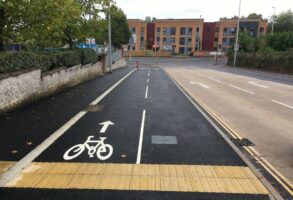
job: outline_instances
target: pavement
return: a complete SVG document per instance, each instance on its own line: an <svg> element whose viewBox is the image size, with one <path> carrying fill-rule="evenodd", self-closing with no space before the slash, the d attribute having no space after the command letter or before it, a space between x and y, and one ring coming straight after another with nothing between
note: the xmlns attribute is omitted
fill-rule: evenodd
<svg viewBox="0 0 293 200"><path fill-rule="evenodd" d="M0 179L0 199L91 199L95 198L108 199L130 199L270 199L272 193L269 186L244 157L219 131L218 127L204 116L194 104L182 91L178 86L178 82L171 79L168 75L180 75L181 71L166 71L159 66L165 65L149 60L142 60L140 68L128 67L118 70L106 76L97 78L4 115L0 117L1 141L6 141L0 147L0 171L2 175ZM198 87L194 90L203 94L202 88Z"/></svg>

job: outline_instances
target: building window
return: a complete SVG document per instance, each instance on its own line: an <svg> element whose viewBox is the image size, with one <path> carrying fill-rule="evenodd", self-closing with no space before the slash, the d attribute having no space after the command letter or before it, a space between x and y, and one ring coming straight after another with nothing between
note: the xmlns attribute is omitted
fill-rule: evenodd
<svg viewBox="0 0 293 200"><path fill-rule="evenodd" d="M157 29L157 33L160 34L161 30L159 26Z"/></svg>
<svg viewBox="0 0 293 200"><path fill-rule="evenodd" d="M164 36L163 41L163 45L165 45L167 41L167 40Z"/></svg>
<svg viewBox="0 0 293 200"><path fill-rule="evenodd" d="M188 35L192 35L192 27L189 27L188 30Z"/></svg>
<svg viewBox="0 0 293 200"><path fill-rule="evenodd" d="M176 28L172 27L170 29L170 35L176 35Z"/></svg>
<svg viewBox="0 0 293 200"><path fill-rule="evenodd" d="M179 47L179 54L184 54L185 48L183 47Z"/></svg>
<svg viewBox="0 0 293 200"><path fill-rule="evenodd" d="M191 54L192 52L192 48L188 48L188 54Z"/></svg>
<svg viewBox="0 0 293 200"><path fill-rule="evenodd" d="M174 37L170 37L170 39L169 39L171 44L175 44L176 38Z"/></svg>
<svg viewBox="0 0 293 200"><path fill-rule="evenodd" d="M167 28L163 28L163 35L167 35Z"/></svg>
<svg viewBox="0 0 293 200"><path fill-rule="evenodd" d="M157 43L160 43L160 37L157 37Z"/></svg>
<svg viewBox="0 0 293 200"><path fill-rule="evenodd" d="M199 31L199 27L197 27L196 30L197 34Z"/></svg>
<svg viewBox="0 0 293 200"><path fill-rule="evenodd" d="M214 42L218 42L218 38L216 38L215 37Z"/></svg>
<svg viewBox="0 0 293 200"><path fill-rule="evenodd" d="M180 35L185 35L186 34L186 30L185 27L181 27L180 30Z"/></svg>
<svg viewBox="0 0 293 200"><path fill-rule="evenodd" d="M188 45L191 46L192 44L192 38L188 38Z"/></svg>
<svg viewBox="0 0 293 200"><path fill-rule="evenodd" d="M219 28L216 28L215 32L219 32Z"/></svg>
<svg viewBox="0 0 293 200"><path fill-rule="evenodd" d="M136 31L136 29L134 28L132 28L132 32L135 33Z"/></svg>
<svg viewBox="0 0 293 200"><path fill-rule="evenodd" d="M207 27L206 30L208 33L210 31L210 27Z"/></svg>
<svg viewBox="0 0 293 200"><path fill-rule="evenodd" d="M179 45L185 45L185 38L183 38L181 37L179 41Z"/></svg>
<svg viewBox="0 0 293 200"><path fill-rule="evenodd" d="M228 34L228 28L224 27L223 32L226 37Z"/></svg>

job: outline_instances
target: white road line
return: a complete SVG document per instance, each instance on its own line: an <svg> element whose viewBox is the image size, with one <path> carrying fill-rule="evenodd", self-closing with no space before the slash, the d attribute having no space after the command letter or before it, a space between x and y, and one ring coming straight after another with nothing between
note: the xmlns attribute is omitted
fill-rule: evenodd
<svg viewBox="0 0 293 200"><path fill-rule="evenodd" d="M282 105L291 109L293 109L293 106L288 105L284 103L274 100L271 100L274 102L278 104Z"/></svg>
<svg viewBox="0 0 293 200"><path fill-rule="evenodd" d="M147 85L145 95L145 99L149 98L148 97L148 87Z"/></svg>
<svg viewBox="0 0 293 200"><path fill-rule="evenodd" d="M256 94L252 92L244 89L230 84L229 86L236 89L243 91L250 94Z"/></svg>
<svg viewBox="0 0 293 200"><path fill-rule="evenodd" d="M197 84L204 88L206 88L206 89L210 88L210 87L204 84L203 83L190 81L191 84Z"/></svg>
<svg viewBox="0 0 293 200"><path fill-rule="evenodd" d="M208 77L208 79L215 81L215 82L222 83L222 81L214 78L212 77Z"/></svg>
<svg viewBox="0 0 293 200"><path fill-rule="evenodd" d="M144 129L145 119L145 115L146 111L144 109L143 111L141 124L140 135L139 139L138 150L136 164L140 164L141 160L141 153L142 149L143 137Z"/></svg>
<svg viewBox="0 0 293 200"><path fill-rule="evenodd" d="M267 88L269 87L264 85L258 84L258 82L251 81L247 83L249 83L249 84L259 87L263 88Z"/></svg>
<svg viewBox="0 0 293 200"><path fill-rule="evenodd" d="M0 180L0 187L5 187L7 183L13 179L19 172L25 168L34 160L44 151L51 145L61 136L71 127L87 113L86 111L82 111L78 113L66 123L51 135L39 145L34 149L31 151L24 157L3 174L1 175ZM111 87L101 95L92 103L89 105L94 105L98 103L100 101L107 95L124 80L132 73L137 69L134 69L117 82Z"/></svg>
<svg viewBox="0 0 293 200"><path fill-rule="evenodd" d="M136 70L137 69L134 69L131 71L121 79L112 86L106 91L91 103L90 105L95 105L97 104L106 96L114 89L124 80Z"/></svg>
<svg viewBox="0 0 293 200"><path fill-rule="evenodd" d="M149 83L149 77L147 80L147 83Z"/></svg>

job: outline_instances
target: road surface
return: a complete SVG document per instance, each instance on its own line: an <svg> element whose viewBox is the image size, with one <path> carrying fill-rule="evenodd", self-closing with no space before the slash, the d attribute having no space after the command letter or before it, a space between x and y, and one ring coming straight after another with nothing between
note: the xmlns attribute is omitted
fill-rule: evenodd
<svg viewBox="0 0 293 200"><path fill-rule="evenodd" d="M187 74L193 74L192 69L186 69L176 72L177 68L164 70L164 62L158 64L152 61L141 61L141 66L138 70L131 66L114 72L113 74L97 78L50 97L1 116L0 123L1 134L0 139L4 141L0 147L0 168L2 175L0 179L0 199L18 199L24 197L28 199L90 199L94 198L109 199L128 199L270 199L271 195L270 184L254 169L241 151L236 148L213 121L186 95L175 80L175 75L181 76L181 72L189 70ZM198 92L204 89L197 79L195 84L191 84ZM173 75L174 80L168 76Z"/></svg>

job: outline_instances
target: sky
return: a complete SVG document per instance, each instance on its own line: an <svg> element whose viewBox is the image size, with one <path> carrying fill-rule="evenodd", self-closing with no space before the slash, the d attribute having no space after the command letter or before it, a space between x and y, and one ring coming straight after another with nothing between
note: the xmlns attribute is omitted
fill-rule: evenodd
<svg viewBox="0 0 293 200"><path fill-rule="evenodd" d="M220 17L231 17L235 15L238 16L239 0L116 0L117 5L126 13L128 19L145 19L146 16L156 17L157 19L176 18L204 18L206 22L218 21ZM246 16L251 13L255 13L262 14L264 18L269 19L273 14L275 10L271 7L276 7L276 14L289 9L293 10L293 0L241 0L241 16Z"/></svg>

